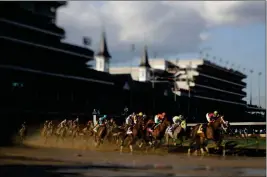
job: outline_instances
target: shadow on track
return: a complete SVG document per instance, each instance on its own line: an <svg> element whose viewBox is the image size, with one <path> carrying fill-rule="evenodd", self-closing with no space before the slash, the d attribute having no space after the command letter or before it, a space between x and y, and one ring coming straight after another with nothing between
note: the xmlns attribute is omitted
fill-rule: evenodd
<svg viewBox="0 0 267 177"><path fill-rule="evenodd" d="M127 173L133 173L134 170L136 174L135 176L140 176L137 174L141 174L141 176L155 176L153 177L162 176L160 177L169 176L176 176L170 173L162 174L163 173L158 174L154 172L145 172L150 169L147 167L130 167L115 165L107 165L109 166L103 165L33 165L13 164L11 165L0 165L1 176L10 177L26 176L29 177L63 177L70 176L74 177L95 176L93 177L100 176L106 176L106 174L115 173L125 173L128 177ZM27 158L23 157L5 157L5 159L11 158L14 160L31 160L36 161L36 159ZM42 162L46 161L51 163L51 159L43 159Z"/></svg>

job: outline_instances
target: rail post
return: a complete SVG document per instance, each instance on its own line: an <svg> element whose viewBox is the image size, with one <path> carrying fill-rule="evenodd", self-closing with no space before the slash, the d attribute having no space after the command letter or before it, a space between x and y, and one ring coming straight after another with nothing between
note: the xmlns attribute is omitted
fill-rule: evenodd
<svg viewBox="0 0 267 177"><path fill-rule="evenodd" d="M97 123L97 115L99 114L99 110L98 112L95 108L92 113L93 117L93 123L95 127Z"/></svg>

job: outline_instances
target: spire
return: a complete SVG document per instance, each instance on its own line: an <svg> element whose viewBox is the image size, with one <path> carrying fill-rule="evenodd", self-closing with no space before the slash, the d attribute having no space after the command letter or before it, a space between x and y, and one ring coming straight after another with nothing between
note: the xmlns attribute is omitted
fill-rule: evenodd
<svg viewBox="0 0 267 177"><path fill-rule="evenodd" d="M147 46L145 44L144 50L144 54L142 58L139 66L142 67L146 67L150 68L151 67L149 63L148 58Z"/></svg>
<svg viewBox="0 0 267 177"><path fill-rule="evenodd" d="M97 56L102 56L106 58L111 58L111 54L110 56L107 45L105 32L103 29L102 33L100 45L100 49L98 53L97 52Z"/></svg>

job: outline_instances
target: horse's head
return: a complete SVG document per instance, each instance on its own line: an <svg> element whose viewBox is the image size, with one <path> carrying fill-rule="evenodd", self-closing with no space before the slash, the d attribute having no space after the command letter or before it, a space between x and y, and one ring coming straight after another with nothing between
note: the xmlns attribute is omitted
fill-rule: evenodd
<svg viewBox="0 0 267 177"><path fill-rule="evenodd" d="M227 130L230 126L229 122L224 120L224 116L220 116L215 122L216 122L225 130Z"/></svg>
<svg viewBox="0 0 267 177"><path fill-rule="evenodd" d="M221 126L225 132L228 132L229 128L230 130L230 125L229 121L225 121L222 116L223 122L221 125Z"/></svg>

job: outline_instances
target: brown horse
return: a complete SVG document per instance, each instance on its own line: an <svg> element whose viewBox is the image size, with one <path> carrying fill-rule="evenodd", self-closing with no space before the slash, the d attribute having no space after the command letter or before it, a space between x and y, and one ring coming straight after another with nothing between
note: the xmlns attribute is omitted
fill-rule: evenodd
<svg viewBox="0 0 267 177"><path fill-rule="evenodd" d="M87 124L79 124L76 128L75 130L75 127L73 131L72 132L72 137L74 140L77 136L78 137L82 139L87 142L88 142L89 138L94 134L93 130L94 126L93 128L93 123L89 121Z"/></svg>
<svg viewBox="0 0 267 177"><path fill-rule="evenodd" d="M144 137L144 128L143 130L144 124L144 120L143 118L139 118L136 123L133 127L132 132L131 134L127 134L127 128L126 128L127 126L125 127L126 129L126 130L123 136L121 142L120 151L122 154L124 143L124 141L127 139L125 138L129 138L129 143L128 143L131 153L133 153L133 145L138 139L142 140L143 143Z"/></svg>
<svg viewBox="0 0 267 177"><path fill-rule="evenodd" d="M100 125L97 129L97 132L94 133L95 141L95 145L97 148L100 144L101 143L103 144L104 139L106 136L108 132L106 124L102 124L104 125Z"/></svg>
<svg viewBox="0 0 267 177"><path fill-rule="evenodd" d="M126 130L125 127L119 127L116 123L115 121L109 121L107 125L108 125L107 128L108 128L107 139L109 142L110 143L116 142L115 143L117 146L119 143L119 139L122 138L123 138L123 136Z"/></svg>
<svg viewBox="0 0 267 177"><path fill-rule="evenodd" d="M45 128L42 129L42 133L41 131L43 138L44 136L44 144L45 144L48 142L48 138L52 137L54 132L54 126L52 122L50 123L49 123L43 127Z"/></svg>
<svg viewBox="0 0 267 177"><path fill-rule="evenodd" d="M212 123L204 124L203 125L199 124L192 128L190 135L191 137L191 141L189 145L188 154L192 153L191 152L191 148L193 144L194 143L196 142L201 151L201 154L204 154L204 151L203 146L207 152L208 154L209 152L207 145L208 144L204 145L204 144L206 140L211 140L215 141L218 148L221 144L223 139L221 135L220 136L220 131L222 126L228 128L229 126L228 122L224 120L223 116L221 116ZM202 132L198 132L201 127L200 127L201 125L203 130Z"/></svg>
<svg viewBox="0 0 267 177"><path fill-rule="evenodd" d="M151 125L152 121L148 121L145 127L146 135L146 137L150 139L152 141L151 144L154 148L158 144L158 140L159 142L165 135L166 130L168 126L170 126L171 123L165 118L162 122L163 123L161 123L155 127L153 131L150 130L150 128L147 128Z"/></svg>

